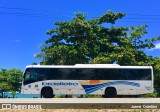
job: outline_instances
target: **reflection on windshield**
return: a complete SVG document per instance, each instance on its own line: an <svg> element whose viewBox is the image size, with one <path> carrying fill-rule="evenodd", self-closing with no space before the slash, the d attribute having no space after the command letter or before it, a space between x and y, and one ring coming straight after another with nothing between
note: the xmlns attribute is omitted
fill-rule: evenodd
<svg viewBox="0 0 160 112"><path fill-rule="evenodd" d="M39 81L47 80L47 76L44 74L40 74L36 71L31 70L33 71L29 70L24 74L24 84L23 82L24 85L32 83Z"/></svg>

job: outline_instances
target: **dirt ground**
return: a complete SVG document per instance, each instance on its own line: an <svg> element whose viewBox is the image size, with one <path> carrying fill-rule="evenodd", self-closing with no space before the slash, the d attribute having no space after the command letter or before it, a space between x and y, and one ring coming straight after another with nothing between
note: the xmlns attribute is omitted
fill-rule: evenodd
<svg viewBox="0 0 160 112"><path fill-rule="evenodd" d="M43 109L41 110L0 110L0 112L160 112L160 109L152 109L154 110L150 109L145 109L147 110L141 109Z"/></svg>

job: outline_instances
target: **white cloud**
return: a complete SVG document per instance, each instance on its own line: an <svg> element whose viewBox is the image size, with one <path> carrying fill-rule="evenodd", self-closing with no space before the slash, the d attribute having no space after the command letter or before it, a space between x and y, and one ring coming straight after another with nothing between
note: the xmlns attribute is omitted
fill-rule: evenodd
<svg viewBox="0 0 160 112"><path fill-rule="evenodd" d="M21 40L14 40L14 42L19 43L21 43Z"/></svg>
<svg viewBox="0 0 160 112"><path fill-rule="evenodd" d="M155 44L155 49L160 49L160 43L156 43L158 44Z"/></svg>
<svg viewBox="0 0 160 112"><path fill-rule="evenodd" d="M160 43L153 44L155 45L155 48L147 49L149 51L160 50Z"/></svg>

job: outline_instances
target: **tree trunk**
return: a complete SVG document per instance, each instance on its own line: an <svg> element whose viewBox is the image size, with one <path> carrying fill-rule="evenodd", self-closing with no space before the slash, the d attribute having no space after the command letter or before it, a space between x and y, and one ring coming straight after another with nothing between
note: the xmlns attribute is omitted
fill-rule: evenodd
<svg viewBox="0 0 160 112"><path fill-rule="evenodd" d="M4 97L3 92L4 92L2 88L2 94L1 92L2 95L2 99Z"/></svg>

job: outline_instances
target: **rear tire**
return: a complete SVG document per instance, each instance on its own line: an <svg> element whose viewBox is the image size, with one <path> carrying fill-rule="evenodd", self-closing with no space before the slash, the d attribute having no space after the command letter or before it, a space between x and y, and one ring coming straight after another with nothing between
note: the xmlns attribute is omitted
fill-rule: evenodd
<svg viewBox="0 0 160 112"><path fill-rule="evenodd" d="M52 88L48 87L44 88L41 90L41 97L46 98L53 98L54 97Z"/></svg>
<svg viewBox="0 0 160 112"><path fill-rule="evenodd" d="M104 97L107 98L113 98L117 96L117 92L115 88L106 88Z"/></svg>

